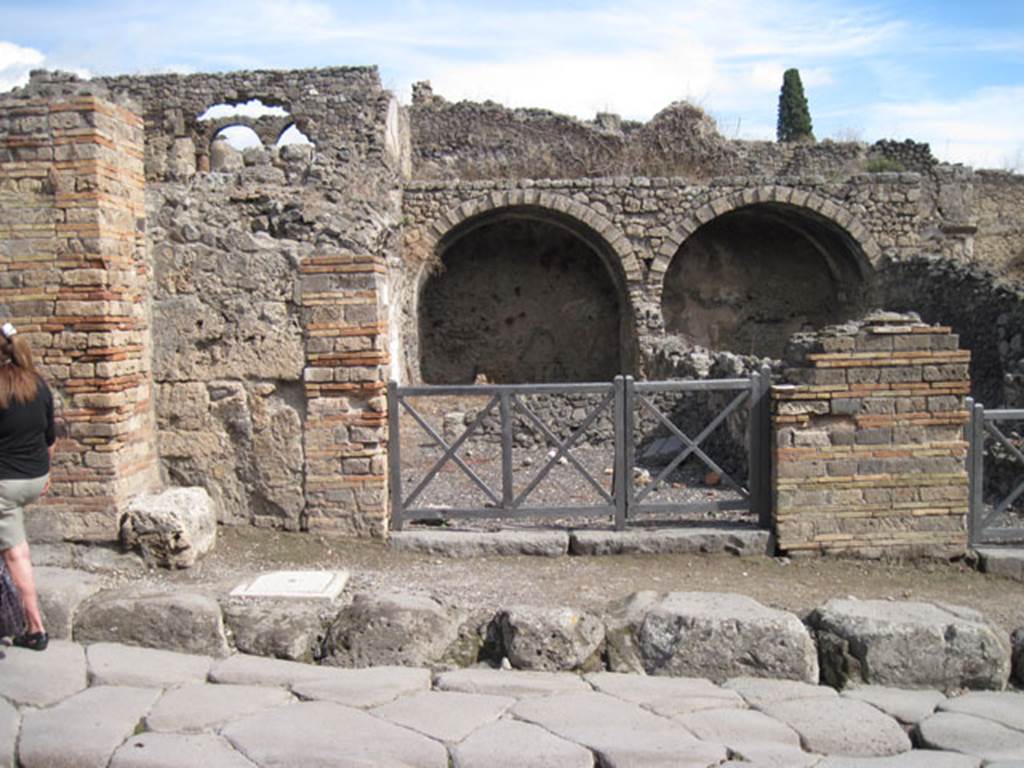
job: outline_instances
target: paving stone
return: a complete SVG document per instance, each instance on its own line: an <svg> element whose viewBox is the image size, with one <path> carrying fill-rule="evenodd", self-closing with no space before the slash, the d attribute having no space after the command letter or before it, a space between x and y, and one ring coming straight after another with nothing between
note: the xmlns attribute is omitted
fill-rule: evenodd
<svg viewBox="0 0 1024 768"><path fill-rule="evenodd" d="M547 671L596 670L603 666L601 655L604 648L605 626L597 617L568 608L545 608L521 606L506 609L498 613L496 621L505 655L514 668Z"/></svg>
<svg viewBox="0 0 1024 768"><path fill-rule="evenodd" d="M872 758L855 758L829 757L820 762L815 768L979 768L982 762L978 758L958 753L919 749L893 756ZM996 764L990 763L985 768L992 768Z"/></svg>
<svg viewBox="0 0 1024 768"><path fill-rule="evenodd" d="M452 750L454 768L520 768L525 765L534 768L594 768L594 755L582 746L558 737L538 726L513 720L504 719L483 726L474 732Z"/></svg>
<svg viewBox="0 0 1024 768"><path fill-rule="evenodd" d="M17 709L4 699L0 698L0 768L14 768L15 750L21 717Z"/></svg>
<svg viewBox="0 0 1024 768"><path fill-rule="evenodd" d="M744 709L726 709L722 710L708 710L674 717L676 721L701 740L726 745L732 753L740 755L749 761L767 766L772 765L781 768L796 768L800 766L814 766L822 756L805 753L801 748L800 737L793 729L761 712Z"/></svg>
<svg viewBox="0 0 1024 768"><path fill-rule="evenodd" d="M195 655L110 643L96 643L85 648L90 681L91 685L117 685L147 687L166 687L184 683L205 681L213 662L212 657Z"/></svg>
<svg viewBox="0 0 1024 768"><path fill-rule="evenodd" d="M541 726L561 737L586 746L599 754L602 766L708 766L723 762L728 755L724 746L699 741L677 723L605 694L592 692L560 694L522 700L511 710L515 717Z"/></svg>
<svg viewBox="0 0 1024 768"><path fill-rule="evenodd" d="M483 725L496 720L508 709L516 703L516 698L440 691L424 691L413 695L400 698L371 710L371 714L445 742L458 742Z"/></svg>
<svg viewBox="0 0 1024 768"><path fill-rule="evenodd" d="M574 531L570 533L569 550L571 554L589 556L628 554L727 553L743 556L768 554L772 536L767 530L728 530L717 528L666 528L629 531Z"/></svg>
<svg viewBox="0 0 1024 768"><path fill-rule="evenodd" d="M363 708L378 706L394 700L398 697L429 690L431 685L431 673L428 669L408 667L375 667L366 669L329 669L330 675L295 683L291 686L294 693L303 699L329 701L349 706Z"/></svg>
<svg viewBox="0 0 1024 768"><path fill-rule="evenodd" d="M302 768L364 768L371 765L413 765L423 768L448 768L448 751L439 743L406 729L384 722L361 711L329 702L308 702L250 716L229 724L222 729L222 735L251 760L264 768L293 768L296 764L296 755L302 755Z"/></svg>
<svg viewBox="0 0 1024 768"><path fill-rule="evenodd" d="M166 732L194 732L212 730L228 722L252 714L294 703L295 699L289 692L279 687L223 684L191 683L169 690L163 694L145 718L147 730Z"/></svg>
<svg viewBox="0 0 1024 768"><path fill-rule="evenodd" d="M333 670L302 663L241 654L236 654L214 663L209 674L209 681L217 683L267 685L290 687L298 683L331 678Z"/></svg>
<svg viewBox="0 0 1024 768"><path fill-rule="evenodd" d="M483 669L461 669L440 674L435 681L435 689L444 690L488 694L518 698L537 696L544 696L556 693L579 692L591 691L590 687L577 675L569 673L553 673Z"/></svg>
<svg viewBox="0 0 1024 768"><path fill-rule="evenodd" d="M46 629L52 639L70 639L72 635L74 616L80 605L102 588L103 583L100 577L81 571L66 568L48 567L43 566L34 568L40 608Z"/></svg>
<svg viewBox="0 0 1024 768"><path fill-rule="evenodd" d="M866 702L874 706L903 723L912 725L933 713L946 698L941 692L929 690L910 690L879 686L863 686L845 689L842 696Z"/></svg>
<svg viewBox="0 0 1024 768"><path fill-rule="evenodd" d="M87 688L86 659L82 647L67 641L55 640L50 643L48 649L43 653L15 647L4 648L7 658L0 661L0 695L17 704L44 707L52 705Z"/></svg>
<svg viewBox="0 0 1024 768"><path fill-rule="evenodd" d="M602 672L586 675L584 679L599 691L647 708L660 715L669 716L699 711L707 709L746 708L746 703L739 694L716 685L705 679L657 677Z"/></svg>
<svg viewBox="0 0 1024 768"><path fill-rule="evenodd" d="M609 668L613 671L689 677L706 677L715 682L742 675L799 680L816 683L818 679L817 651L806 627L794 614L770 608L744 595L706 592L637 592L614 606L607 621L606 640Z"/></svg>
<svg viewBox="0 0 1024 768"><path fill-rule="evenodd" d="M1024 731L1024 693L1012 692L971 692L962 696L951 698L939 705L939 710L971 715L987 719L1016 730Z"/></svg>
<svg viewBox="0 0 1024 768"><path fill-rule="evenodd" d="M834 689L824 686L785 680L771 680L760 678L739 677L729 680L723 684L723 688L737 692L752 707L769 712L772 706L779 702L803 699L822 699L835 698L839 695Z"/></svg>
<svg viewBox="0 0 1024 768"><path fill-rule="evenodd" d="M210 734L186 734L145 733L132 737L115 751L109 768L181 768L186 765L206 768L257 768L254 764L237 751L223 738Z"/></svg>
<svg viewBox="0 0 1024 768"><path fill-rule="evenodd" d="M220 607L214 599L198 594L178 591L177 593L122 597L101 595L82 606L76 620L75 639L82 643L111 642L220 657L229 653Z"/></svg>
<svg viewBox="0 0 1024 768"><path fill-rule="evenodd" d="M872 706L857 700L836 697L826 698L798 699L774 703L766 713L788 725L800 734L804 750L829 755L864 757L893 755L910 750L912 745L906 733L896 720L884 714Z"/></svg>
<svg viewBox="0 0 1024 768"><path fill-rule="evenodd" d="M941 711L919 722L915 731L921 745L930 749L954 751L976 756L986 761L1007 760L1024 760L1024 733L1006 727L986 719L961 713Z"/></svg>
<svg viewBox="0 0 1024 768"><path fill-rule="evenodd" d="M118 686L97 686L81 692L49 709L31 710L24 714L19 747L20 768L106 768L115 749L134 732L135 728L160 694L159 690Z"/></svg>
<svg viewBox="0 0 1024 768"><path fill-rule="evenodd" d="M876 600L834 599L812 612L808 622L816 630L823 681L840 688L849 682L884 685L902 688L931 688L950 690L961 688L1002 689L1008 680L1010 669L1010 648L1003 632L989 623L981 614L968 608L936 603Z"/></svg>
<svg viewBox="0 0 1024 768"><path fill-rule="evenodd" d="M569 534L563 531L509 531L487 532L440 531L395 531L389 535L389 546L395 550L420 552L450 557L471 557L525 555L555 557L568 554Z"/></svg>

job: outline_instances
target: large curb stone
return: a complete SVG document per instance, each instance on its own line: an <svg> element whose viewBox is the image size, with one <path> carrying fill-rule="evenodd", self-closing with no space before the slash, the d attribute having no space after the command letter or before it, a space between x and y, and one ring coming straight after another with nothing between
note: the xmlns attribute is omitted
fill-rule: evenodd
<svg viewBox="0 0 1024 768"><path fill-rule="evenodd" d="M146 716L145 723L148 730L163 732L196 732L213 730L226 723L250 715L294 703L295 699L289 692L279 687L191 683L170 690L164 693Z"/></svg>
<svg viewBox="0 0 1024 768"><path fill-rule="evenodd" d="M222 730L222 734L252 761L262 766L293 766L297 755L302 755L301 764L304 768L334 768L339 765L406 765L424 768L448 768L448 752L440 743L403 728L387 723L358 710L327 702L302 703L252 716L231 723Z"/></svg>
<svg viewBox="0 0 1024 768"><path fill-rule="evenodd" d="M175 593L132 597L115 597L103 595L89 602L80 609L75 629L75 640L84 643L113 642L209 656L221 657L229 654L220 606L214 599L195 593Z"/></svg>
<svg viewBox="0 0 1024 768"><path fill-rule="evenodd" d="M514 668L544 671L592 671L602 668L603 662L601 657L604 646L605 630L603 622L591 615L566 608L513 607L500 612L496 618L505 655Z"/></svg>
<svg viewBox="0 0 1024 768"><path fill-rule="evenodd" d="M567 554L569 545L569 534L563 531L508 531L486 532L444 531L398 531L390 533L389 544L396 551L411 551L451 557L470 557L523 555L555 557Z"/></svg>
<svg viewBox="0 0 1024 768"><path fill-rule="evenodd" d="M91 685L113 685L163 688L184 683L205 681L213 661L211 657L194 655L111 643L96 643L85 649Z"/></svg>
<svg viewBox="0 0 1024 768"><path fill-rule="evenodd" d="M979 560L980 569L985 573L1019 581L1024 581L1024 548L983 548L976 550Z"/></svg>
<svg viewBox="0 0 1024 768"><path fill-rule="evenodd" d="M99 591L102 587L102 580L97 576L71 569L50 567L38 567L34 569L40 608L48 634L54 639L70 639L73 631L74 617L80 605Z"/></svg>
<svg viewBox="0 0 1024 768"><path fill-rule="evenodd" d="M904 724L912 725L933 714L938 706L947 700L941 692L930 690L911 690L892 688L884 686L864 686L844 690L842 696L869 703Z"/></svg>
<svg viewBox="0 0 1024 768"><path fill-rule="evenodd" d="M115 749L131 735L139 722L159 695L159 690L126 687L98 686L84 691L49 709L29 711L24 716L21 736L19 742L19 758L22 768L106 768Z"/></svg>
<svg viewBox="0 0 1024 768"><path fill-rule="evenodd" d="M352 707L365 708L383 705L400 697L429 690L431 686L431 673L427 669L408 667L375 667L364 669L347 669L333 668L325 671L331 673L318 678L295 682L291 687L292 691L302 699L328 701Z"/></svg>
<svg viewBox="0 0 1024 768"><path fill-rule="evenodd" d="M87 670L85 654L81 646L65 641L51 641L47 650L42 653L16 647L4 648L7 658L0 663L0 695L16 704L37 707L45 707L55 704L72 695L87 688Z"/></svg>
<svg viewBox="0 0 1024 768"><path fill-rule="evenodd" d="M965 688L1003 689L1011 672L1009 647L1004 635L977 612L963 607L932 603L873 600L833 599L812 613L808 622L816 630L823 681L840 688L851 682L906 688L936 688L946 690Z"/></svg>
<svg viewBox="0 0 1024 768"><path fill-rule="evenodd" d="M425 691L411 696L406 696L371 710L371 714L398 725L405 727L446 743L459 743L478 728L497 719L517 701L513 698L488 695L438 691Z"/></svg>
<svg viewBox="0 0 1024 768"><path fill-rule="evenodd" d="M710 709L745 708L746 704L738 693L715 685L708 680L699 678L682 678L654 677L606 672L588 674L585 679L598 691L644 707L657 714L665 716L683 715Z"/></svg>
<svg viewBox="0 0 1024 768"><path fill-rule="evenodd" d="M864 702L836 697L834 698L798 699L775 703L766 713L789 726L799 734L804 749L821 754L857 757L887 756L909 751L912 747L909 737L897 721Z"/></svg>
<svg viewBox="0 0 1024 768"><path fill-rule="evenodd" d="M916 734L920 744L926 748L960 752L979 757L984 761L1019 760L1024 756L1024 732L1012 730L992 721L970 715L951 712L939 712L917 724Z"/></svg>
<svg viewBox="0 0 1024 768"><path fill-rule="evenodd" d="M226 626L231 633L235 647L242 653L306 662L319 658L326 633L326 620L319 614L323 606L307 601L257 600L236 600L225 600L222 604Z"/></svg>
<svg viewBox="0 0 1024 768"><path fill-rule="evenodd" d="M699 741L678 723L604 694L590 692L558 695L521 700L512 711L516 718L540 725L558 736L583 745L598 753L601 766L672 766L681 767L717 765L727 758L726 749L720 745Z"/></svg>
<svg viewBox="0 0 1024 768"><path fill-rule="evenodd" d="M14 768L15 762L15 751L21 718L17 708L0 697L0 768Z"/></svg>
<svg viewBox="0 0 1024 768"><path fill-rule="evenodd" d="M790 679L816 683L818 679L817 653L807 629L795 615L767 607L746 596L728 593L682 592L666 593L640 592L630 596L613 608L607 622L606 640L609 668L613 671L689 677L706 677L719 683L731 677L748 676Z"/></svg>
<svg viewBox="0 0 1024 768"><path fill-rule="evenodd" d="M389 665L412 666L429 666L445 662L461 665L476 662L475 658L460 658L460 628L466 619L460 611L443 605L431 597L397 592L357 595L353 603L340 612L328 632L323 663L347 667L363 667Z"/></svg>
<svg viewBox="0 0 1024 768"><path fill-rule="evenodd" d="M742 556L770 554L773 549L772 535L767 530L751 529L684 528L667 528L623 531L574 531L570 533L569 552L574 555L590 556L630 554L693 554L726 553Z"/></svg>
<svg viewBox="0 0 1024 768"><path fill-rule="evenodd" d="M525 765L534 768L593 768L594 762L592 753L579 745L558 737L538 726L513 720L501 720L480 728L453 749L452 755L454 768L520 768Z"/></svg>
<svg viewBox="0 0 1024 768"><path fill-rule="evenodd" d="M110 768L180 768L184 766L201 766L205 768L257 768L254 764L232 748L225 739L209 734L183 734L143 733L130 739L116 751L110 764Z"/></svg>
<svg viewBox="0 0 1024 768"><path fill-rule="evenodd" d="M168 568L188 568L214 547L216 539L217 514L213 501L202 486L186 488L171 488L158 494L144 494L133 499L120 522L120 539L125 548L138 548L146 560Z"/></svg>

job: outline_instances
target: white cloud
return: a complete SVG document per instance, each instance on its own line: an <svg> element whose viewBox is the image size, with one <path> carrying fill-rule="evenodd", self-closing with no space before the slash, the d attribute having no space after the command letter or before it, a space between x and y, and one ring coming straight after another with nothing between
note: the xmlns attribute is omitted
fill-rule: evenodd
<svg viewBox="0 0 1024 768"><path fill-rule="evenodd" d="M42 53L34 49L20 46L10 42L0 41L0 92L4 92L26 83L30 70L40 67L46 59Z"/></svg>
<svg viewBox="0 0 1024 768"><path fill-rule="evenodd" d="M952 101L926 101L878 104L867 110L867 126L869 134L901 139L907 137L931 143L933 154L943 160L966 163L979 168L1001 168L1018 163L1024 140L1021 128L1024 123L1024 84L1020 85L983 88L964 98Z"/></svg>

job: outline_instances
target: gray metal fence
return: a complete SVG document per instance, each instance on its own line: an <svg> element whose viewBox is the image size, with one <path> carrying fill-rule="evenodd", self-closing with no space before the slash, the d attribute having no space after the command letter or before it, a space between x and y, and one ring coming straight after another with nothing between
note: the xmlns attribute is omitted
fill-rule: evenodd
<svg viewBox="0 0 1024 768"><path fill-rule="evenodd" d="M389 429L389 488L392 530L399 530L410 520L445 520L455 518L562 517L577 515L607 515L620 530L642 513L679 513L715 509L745 509L755 516L762 527L770 526L769 462L770 458L769 399L770 377L766 369L747 378L664 382L637 382L623 375L608 383L505 385L413 386L388 385ZM668 502L654 498L658 489L665 486L672 472L692 456L719 476L723 485L734 490L737 499L720 501ZM689 435L658 406L658 395L689 392L729 394L729 400L696 435ZM742 407L747 409L746 478L735 478L705 448L708 437ZM641 418L646 425L654 424L676 440L678 452L656 476L641 486L634 477L636 439L634 432ZM446 435L409 401L414 398L454 398L483 397L486 402L466 424L460 435ZM558 466L573 468L593 494L592 504L537 503L531 498ZM583 440L599 421L612 423L612 459L605 473L611 475L610 486L575 455ZM514 423L527 424L550 450L531 472L531 478L516 484L513 469ZM483 504L423 504L424 495L442 472L454 468L469 482ZM579 409L579 418L571 425L545 423L530 401L540 395L593 397L591 406ZM403 473L403 415L412 420L418 439L426 439L428 448L438 454L413 483ZM488 479L475 469L468 448L487 433L489 424L500 440L500 474Z"/></svg>
<svg viewBox="0 0 1024 768"><path fill-rule="evenodd" d="M967 403L971 416L966 430L969 447L968 471L969 475L969 508L968 525L969 541L972 546L987 544L1024 544L1024 439L1020 436L1024 427L1024 409L985 409L983 405L968 398ZM1016 424L1017 432L1006 428L1006 424Z"/></svg>

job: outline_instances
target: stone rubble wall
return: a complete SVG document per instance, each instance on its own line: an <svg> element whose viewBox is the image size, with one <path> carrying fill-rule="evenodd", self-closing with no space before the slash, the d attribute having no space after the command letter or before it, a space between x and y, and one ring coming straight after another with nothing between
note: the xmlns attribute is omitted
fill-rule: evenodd
<svg viewBox="0 0 1024 768"><path fill-rule="evenodd" d="M925 325L914 314L874 313L863 321L794 337L783 374L791 384L773 386L774 457L773 462L774 521L780 550L794 554L839 552L874 557L888 552L936 555L960 555L966 550L967 476L963 428L969 418L963 401L970 388L968 373L970 352L958 349L958 337L947 327Z"/></svg>
<svg viewBox="0 0 1024 768"><path fill-rule="evenodd" d="M146 254L144 192L142 171L143 127L140 119L129 110L91 94L53 98L22 94L0 97L0 311L31 344L40 372L53 384L63 433L53 471L50 494L35 506L30 521L34 538L110 539L116 529L115 520L134 495L151 490L158 481L152 396L150 292L151 268Z"/></svg>
<svg viewBox="0 0 1024 768"><path fill-rule="evenodd" d="M1020 216L1024 206L1024 176L1016 173L996 171L976 171L974 177L974 195L977 232L974 237L973 248L973 260L991 269L1000 275L1019 282L1024 281L1024 219Z"/></svg>

